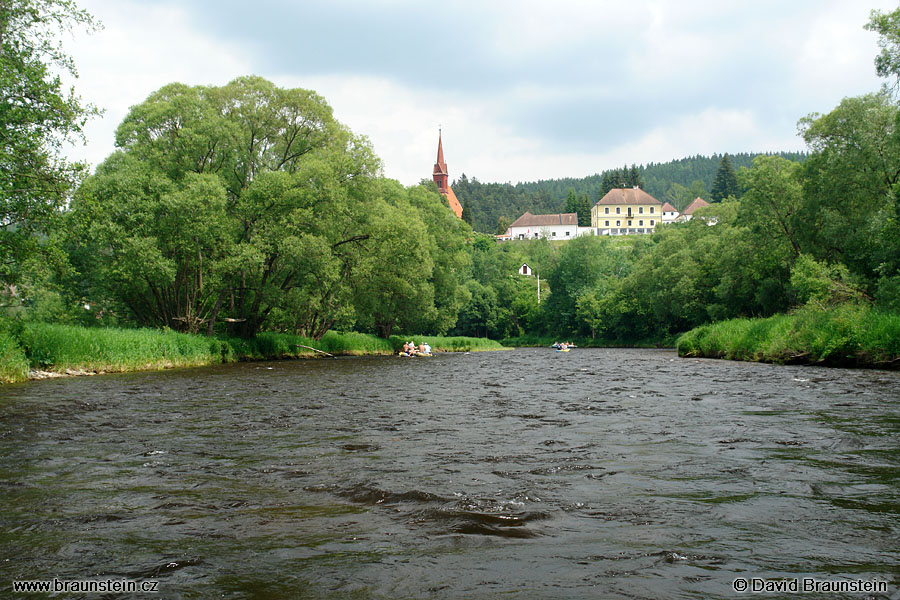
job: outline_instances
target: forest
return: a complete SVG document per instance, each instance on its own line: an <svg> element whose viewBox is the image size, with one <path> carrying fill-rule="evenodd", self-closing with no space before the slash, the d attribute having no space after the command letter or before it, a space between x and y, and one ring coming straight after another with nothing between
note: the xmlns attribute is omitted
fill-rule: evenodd
<svg viewBox="0 0 900 600"><path fill-rule="evenodd" d="M474 226L455 217L433 183L405 187L380 175L380 162L368 141L336 120L326 100L311 90L281 88L258 76L241 77L222 86L166 85L132 108L116 131L116 150L91 174L59 157L59 139L78 135L94 109L65 93L46 65L61 58L53 41L27 34L36 17L91 27L90 16L76 9L43 15L30 0L5 3L7 34L3 38L6 105L15 109L0 112L5 137L0 159L2 317L0 321L0 352L15 351L23 323L44 322L83 326L149 327L203 335L252 338L264 332L286 332L318 340L331 331L357 331L385 338L398 333L487 337L498 340L538 336L574 337L601 343L671 342L676 335L701 325L733 318L754 318L801 310L825 312L840 307L886 315L900 314L900 106L897 96L900 9L888 15L874 12L868 27L880 34L885 53L876 66L895 86L844 100L828 113L804 116L798 124L808 151L796 154L717 155L615 170L584 178L514 185L478 182L462 176L453 186L474 217ZM543 240L498 243L492 235L501 220L526 210L547 213L619 185L638 185L679 207L709 189L715 201L689 222L662 226L653 236L585 237L557 244ZM526 261L541 278L515 274Z"/></svg>

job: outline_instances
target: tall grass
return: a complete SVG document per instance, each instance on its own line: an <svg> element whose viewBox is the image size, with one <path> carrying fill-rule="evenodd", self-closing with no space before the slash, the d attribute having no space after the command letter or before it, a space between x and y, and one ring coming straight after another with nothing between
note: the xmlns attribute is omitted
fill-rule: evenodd
<svg viewBox="0 0 900 600"><path fill-rule="evenodd" d="M229 359L230 351L221 340L163 330L143 329L88 328L76 326L41 323L28 323L23 328L19 338L33 367L53 367L54 371L67 369L112 372L205 365Z"/></svg>
<svg viewBox="0 0 900 600"><path fill-rule="evenodd" d="M682 335L677 342L679 356L719 358L780 363L805 363L844 366L900 367L900 315L881 312L865 305L847 304L827 310L806 306L789 315L778 315L765 319L735 319L698 327Z"/></svg>
<svg viewBox="0 0 900 600"><path fill-rule="evenodd" d="M20 381L28 377L29 367L58 372L118 372L206 365L239 360L263 360L322 356L317 350L333 355L392 355L409 339L428 342L435 351L470 351L503 349L498 342L479 338L420 336L403 337L393 336L389 341L372 335L352 332L328 332L318 341L290 334L265 332L252 339L232 338L215 338L179 333L168 330L95 328L43 323L28 323L17 328L15 333L0 330L0 383Z"/></svg>
<svg viewBox="0 0 900 600"><path fill-rule="evenodd" d="M10 333L0 331L0 383L11 383L26 380L29 370L29 363L24 351L20 346L17 339Z"/></svg>

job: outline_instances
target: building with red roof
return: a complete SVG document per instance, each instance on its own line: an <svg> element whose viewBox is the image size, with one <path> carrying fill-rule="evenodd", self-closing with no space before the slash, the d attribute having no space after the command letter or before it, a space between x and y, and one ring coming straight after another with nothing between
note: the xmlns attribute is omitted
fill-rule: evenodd
<svg viewBox="0 0 900 600"><path fill-rule="evenodd" d="M612 189L591 208L591 225L598 235L613 235L646 234L653 233L657 224L662 221L662 213L663 203L658 200L638 187Z"/></svg>
<svg viewBox="0 0 900 600"><path fill-rule="evenodd" d="M444 160L442 145L441 133L439 129L439 141L437 155L437 161L434 166L433 173L433 179L439 190L447 199L449 205L457 217L461 218L463 210L461 205L455 194L449 184L449 179L447 166Z"/></svg>
<svg viewBox="0 0 900 600"><path fill-rule="evenodd" d="M677 220L680 221L688 221L692 219L695 211L699 209L704 207L709 206L709 203L702 199L703 198L698 197L689 204L679 216Z"/></svg>

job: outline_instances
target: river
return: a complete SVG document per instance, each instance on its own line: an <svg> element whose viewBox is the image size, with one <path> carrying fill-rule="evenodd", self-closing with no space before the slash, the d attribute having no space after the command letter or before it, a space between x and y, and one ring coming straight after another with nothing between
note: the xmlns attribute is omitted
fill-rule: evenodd
<svg viewBox="0 0 900 600"><path fill-rule="evenodd" d="M893 598L900 584L900 373L684 359L664 350L579 349L565 354L541 348L438 356L431 358L368 357L238 364L217 367L39 381L0 387L0 589L8 591L13 580L156 579L162 598L735 598L734 580L886 581L884 594L822 594L828 598Z"/></svg>

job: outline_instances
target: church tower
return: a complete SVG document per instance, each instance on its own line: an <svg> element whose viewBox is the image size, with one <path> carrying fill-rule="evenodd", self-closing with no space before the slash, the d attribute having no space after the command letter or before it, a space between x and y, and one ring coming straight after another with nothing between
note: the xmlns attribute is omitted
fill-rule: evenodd
<svg viewBox="0 0 900 600"><path fill-rule="evenodd" d="M441 133L439 129L439 140L437 154L437 161L434 166L433 173L433 179L439 190L447 199L450 207L458 218L462 218L462 207L449 184L449 179L447 166L444 160L442 145Z"/></svg>

